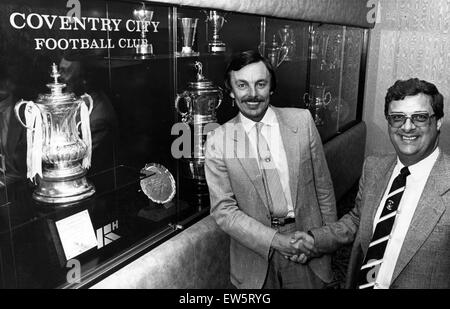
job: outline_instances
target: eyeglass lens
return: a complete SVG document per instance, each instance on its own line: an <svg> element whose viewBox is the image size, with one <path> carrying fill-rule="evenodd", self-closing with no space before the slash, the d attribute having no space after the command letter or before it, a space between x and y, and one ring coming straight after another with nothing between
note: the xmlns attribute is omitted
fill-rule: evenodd
<svg viewBox="0 0 450 309"><path fill-rule="evenodd" d="M411 119L411 120L415 126L423 127L429 124L429 119L435 115L430 115L427 113L419 113L417 114L413 114L410 116L408 116L404 114L394 114L388 115L388 121L391 126L396 128L400 128L406 121L407 118Z"/></svg>

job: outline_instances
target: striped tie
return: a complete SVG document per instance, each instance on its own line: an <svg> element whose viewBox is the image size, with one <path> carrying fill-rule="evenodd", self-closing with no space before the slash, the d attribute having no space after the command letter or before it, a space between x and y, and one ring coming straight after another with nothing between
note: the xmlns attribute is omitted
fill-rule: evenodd
<svg viewBox="0 0 450 309"><path fill-rule="evenodd" d="M279 218L286 217L288 212L286 198L283 191L279 175L274 163L266 140L261 131L263 123L257 121L256 125L257 137L257 148L265 189L272 214L273 217Z"/></svg>
<svg viewBox="0 0 450 309"><path fill-rule="evenodd" d="M383 261L384 254L397 213L397 209L400 203L406 184L406 178L410 173L407 167L403 167L400 172L400 173L394 180L392 184L380 217L377 223L365 258L358 277L358 285L360 289L373 288L375 284L376 277Z"/></svg>

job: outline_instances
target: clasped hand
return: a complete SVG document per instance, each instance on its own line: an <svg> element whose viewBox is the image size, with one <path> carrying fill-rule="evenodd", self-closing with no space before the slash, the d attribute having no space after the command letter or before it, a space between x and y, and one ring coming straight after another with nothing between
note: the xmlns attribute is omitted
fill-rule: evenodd
<svg viewBox="0 0 450 309"><path fill-rule="evenodd" d="M317 249L314 245L314 238L310 235L305 232L297 231L293 233L286 234L276 233L274 241L274 248L280 252L284 257L291 260L295 262L304 264L310 259L319 255Z"/></svg>

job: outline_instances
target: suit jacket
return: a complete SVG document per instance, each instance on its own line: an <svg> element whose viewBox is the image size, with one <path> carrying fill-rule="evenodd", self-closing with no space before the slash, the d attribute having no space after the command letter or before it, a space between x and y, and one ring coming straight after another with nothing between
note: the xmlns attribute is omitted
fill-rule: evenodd
<svg viewBox="0 0 450 309"><path fill-rule="evenodd" d="M394 271L390 288L450 288L450 157L441 152L432 169L419 201L403 244ZM348 268L346 286L348 288L356 288L358 273L368 248L372 235L374 218L396 163L396 155L379 157L368 157L365 162L354 209L344 216L337 222L325 228L313 230L316 245L320 251L327 252L333 251L342 244L348 243L354 240Z"/></svg>
<svg viewBox="0 0 450 309"><path fill-rule="evenodd" d="M3 149L5 158L6 172L6 182L7 184L26 179L27 166L26 165L26 154L27 148L26 133L26 129L22 127L16 118L14 111L13 104L3 113L9 113L9 123L6 143L6 147Z"/></svg>
<svg viewBox="0 0 450 309"><path fill-rule="evenodd" d="M232 283L239 288L262 288L268 268L270 246L276 231L271 226L271 218L260 171L255 157L245 157L242 153L250 149L249 139L237 115L236 117L210 133L207 140L205 169L206 179L209 187L211 204L211 214L222 229L231 236L230 245L230 275ZM296 221L297 230L306 230L336 221L335 199L332 183L325 158L320 137L308 110L292 108L278 108L272 107L276 114L279 123L280 131L288 162L290 186ZM309 266L324 282L330 282L332 278L330 256L324 256L318 259L312 260Z"/></svg>

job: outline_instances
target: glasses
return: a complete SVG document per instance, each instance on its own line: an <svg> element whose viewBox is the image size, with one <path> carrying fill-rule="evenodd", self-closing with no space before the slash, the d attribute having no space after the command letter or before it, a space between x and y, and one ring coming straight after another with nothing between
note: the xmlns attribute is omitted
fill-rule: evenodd
<svg viewBox="0 0 450 309"><path fill-rule="evenodd" d="M386 116L387 119L390 126L395 128L399 128L404 125L404 124L408 118L410 119L415 126L420 127L424 127L430 125L429 120L433 117L435 117L435 115L430 115L427 113L417 113L409 116L408 116L404 114L391 114Z"/></svg>

